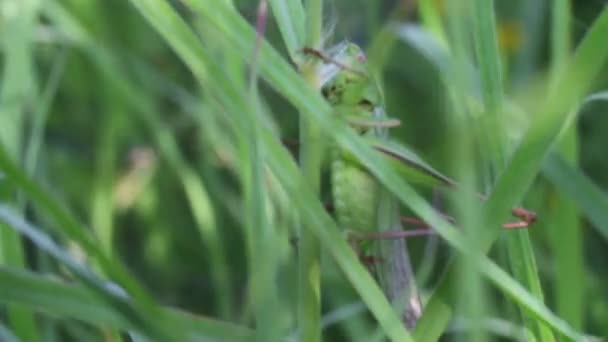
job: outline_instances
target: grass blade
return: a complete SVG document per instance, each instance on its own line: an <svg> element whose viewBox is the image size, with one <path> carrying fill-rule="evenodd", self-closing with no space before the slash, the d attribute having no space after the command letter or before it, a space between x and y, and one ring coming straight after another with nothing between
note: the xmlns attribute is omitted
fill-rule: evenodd
<svg viewBox="0 0 608 342"><path fill-rule="evenodd" d="M554 184L547 196L552 196L553 207L547 220L552 228L558 230L561 234L552 234L550 240L552 250L555 256L555 266L558 270L554 287L557 311L575 327L581 327L584 317L584 296L587 285L584 272L583 245L583 238L579 214L574 202L569 200L560 194ZM571 6L569 0L559 0L553 4L551 14L552 21L551 30L551 75L554 82L559 78L559 74L566 64L571 52L571 38L572 34L571 15ZM558 146L559 152L563 159L575 167L578 163L579 136L576 125L572 125L564 131Z"/></svg>
<svg viewBox="0 0 608 342"><path fill-rule="evenodd" d="M576 169L556 153L552 153L545 162L542 169L544 175L551 181L558 191L571 200L575 202L580 209L591 222L596 230L601 235L608 241L608 195L596 185L585 175L581 171Z"/></svg>
<svg viewBox="0 0 608 342"><path fill-rule="evenodd" d="M3 4L2 23L3 38L2 45L4 54L3 59L3 72L0 93L0 145L4 146L11 159L18 163L22 163L21 151L24 145L24 137L22 133L25 127L28 101L37 102L37 93L35 75L32 33L35 29L37 22L37 14L39 7L37 1L21 1ZM0 225L0 264L5 264L23 267L27 265L21 241L18 235ZM34 317L31 313L24 309L8 306L8 317L14 332L19 338L25 341L39 341L38 331ZM3 192L0 196L0 202L11 202L16 199L13 192Z"/></svg>
<svg viewBox="0 0 608 342"><path fill-rule="evenodd" d="M301 253L299 257L299 291L298 296L300 337L305 341L321 341L321 247L320 242L311 231L311 227L306 227L300 231L301 244ZM325 148L322 134L315 121L304 115L300 115L300 139L301 143L300 156L300 162L303 176L308 180L311 189L318 197L321 190L321 171ZM323 0L318 0L308 1L306 10L307 28L306 45L320 49L323 13ZM320 89L320 79L316 72L317 61L311 61L303 65L302 76L310 85L312 89Z"/></svg>
<svg viewBox="0 0 608 342"><path fill-rule="evenodd" d="M274 17L277 22L291 60L298 64L300 61L300 57L297 52L302 48L305 40L305 12L300 0L287 1L277 0L269 0Z"/></svg>
<svg viewBox="0 0 608 342"><path fill-rule="evenodd" d="M39 312L46 313L61 317L77 319L92 324L106 326L121 330L129 330L137 327L124 318L105 302L91 292L88 288L74 284L67 284L51 277L38 275L24 270L5 267L0 267L0 302L5 303L17 304ZM251 338L253 332L240 326L191 315L172 309L163 308L164 316L174 321L181 321L191 331L191 335L197 339L226 340L247 340Z"/></svg>

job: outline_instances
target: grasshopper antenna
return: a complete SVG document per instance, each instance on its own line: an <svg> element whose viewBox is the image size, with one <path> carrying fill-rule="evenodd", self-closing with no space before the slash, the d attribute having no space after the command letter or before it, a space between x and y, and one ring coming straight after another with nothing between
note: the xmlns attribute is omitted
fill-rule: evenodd
<svg viewBox="0 0 608 342"><path fill-rule="evenodd" d="M303 47L301 50L304 54L313 56L321 60L326 63L335 65L341 69L348 71L363 77L367 77L366 73L348 66L338 61L333 58L326 55L322 52L314 48L308 47Z"/></svg>

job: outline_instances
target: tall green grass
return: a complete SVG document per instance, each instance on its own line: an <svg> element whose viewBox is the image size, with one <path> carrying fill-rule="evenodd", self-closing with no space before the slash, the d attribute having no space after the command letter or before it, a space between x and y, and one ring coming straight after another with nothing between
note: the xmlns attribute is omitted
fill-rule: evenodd
<svg viewBox="0 0 608 342"><path fill-rule="evenodd" d="M601 289L606 277L601 268L608 227L606 192L583 171L586 135L576 124L580 113L599 110L607 56L608 12L599 5L557 1L535 21L521 14L531 4L517 0L510 9L492 1L418 2L419 22L413 16L415 8L335 0L269 1L265 33L255 30L265 1L160 0L102 1L7 1L2 7L2 76L0 112L0 261L0 338L13 336L21 340L113 340L145 338L152 340L407 340L468 339L582 340L586 335L606 335L608 298ZM429 258L424 239L407 240L414 264L424 263L430 274L420 286L424 301L424 314L414 329L409 332L375 280L358 259L325 207L328 197L324 159L333 144L355 154L407 213L420 217L436 230L442 247ZM405 123L392 133L462 184L462 190L447 189L433 203L427 189L415 188L338 119L321 96L314 64L300 52L306 46L322 49L347 38L369 47L370 63L384 91L388 113ZM502 231L512 208L522 205L538 212L538 222L526 230ZM546 46L529 44L525 32L546 32ZM578 19L577 8L594 8L597 17ZM437 208L456 217L456 224L443 220ZM489 195L485 203L468 194L474 190ZM585 23L580 37L574 34L574 22ZM532 59L545 53L549 62ZM294 139L299 151L290 151Z"/></svg>

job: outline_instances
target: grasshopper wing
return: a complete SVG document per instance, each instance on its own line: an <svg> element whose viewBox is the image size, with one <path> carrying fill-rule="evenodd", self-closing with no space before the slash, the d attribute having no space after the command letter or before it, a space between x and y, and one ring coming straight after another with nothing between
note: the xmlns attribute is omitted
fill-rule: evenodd
<svg viewBox="0 0 608 342"><path fill-rule="evenodd" d="M403 145L393 140L386 140L373 137L364 137L377 152L378 150L379 155L390 164L401 175L409 182L430 187L449 187L458 186L455 181L436 170L418 156L415 152ZM356 157L349 153L345 153L343 157L360 164L362 162Z"/></svg>

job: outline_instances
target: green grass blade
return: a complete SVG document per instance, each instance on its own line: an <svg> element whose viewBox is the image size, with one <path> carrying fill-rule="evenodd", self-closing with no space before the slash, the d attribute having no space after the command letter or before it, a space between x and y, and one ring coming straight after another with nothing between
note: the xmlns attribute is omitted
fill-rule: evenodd
<svg viewBox="0 0 608 342"><path fill-rule="evenodd" d="M436 39L442 44L447 44L442 19L437 7L437 3L432 0L421 0L419 2L418 11L420 15L422 23L427 30L431 32L435 39Z"/></svg>
<svg viewBox="0 0 608 342"><path fill-rule="evenodd" d="M298 313L300 336L304 341L321 341L321 246L316 236L310 232L310 226L300 231L301 247L298 269L299 274L298 303L299 312ZM303 176L307 179L312 190L318 196L321 192L321 165L323 161L325 147L321 133L315 121L301 113L300 118L300 162ZM318 0L308 1L306 8L306 44L314 48L321 48L321 35L323 16L323 0ZM317 61L312 61L303 66L302 74L312 89L319 89L321 85L316 71Z"/></svg>
<svg viewBox="0 0 608 342"><path fill-rule="evenodd" d="M0 267L0 302L19 305L43 313L48 313L56 316L76 319L96 325L100 325L122 330L129 330L137 327L129 321L124 319L119 312L91 292L88 288L75 284L67 284L51 277L38 275L24 270L5 267ZM232 324L192 315L172 309L163 308L164 316L173 321L181 321L183 325L188 327L192 336L198 339L225 340L248 340L252 335L252 331L237 325Z"/></svg>
<svg viewBox="0 0 608 342"><path fill-rule="evenodd" d="M248 94L248 102L252 108L248 111L242 111L236 121L240 123L238 134L242 160L241 182L243 186L246 215L245 229L248 233L249 241L249 255L251 303L254 307L256 326L256 340L263 341L278 341L284 333L280 324L280 303L275 294L277 293L276 280L279 259L274 254L273 248L278 245L276 237L277 233L268 213L272 211L266 184L265 165L260 140L260 130L256 123L263 113L259 91L258 72L257 74L259 52L256 45L250 56L249 86L247 90L243 89L241 91ZM258 21L264 19L265 2L260 2L258 9L258 20L256 24L258 44L262 39L264 23Z"/></svg>
<svg viewBox="0 0 608 342"><path fill-rule="evenodd" d="M529 314L539 321L543 322L546 326L554 329L567 339L574 341L579 341L583 339L583 335L574 329L566 322L553 313L539 300L535 294L531 294L523 287L495 264L485 258L481 265L483 271L493 282L497 286L503 291L508 294L510 298L516 301ZM547 338L554 339L550 330L548 336L540 335L541 340Z"/></svg>
<svg viewBox="0 0 608 342"><path fill-rule="evenodd" d="M269 0L274 17L277 22L291 60L297 63L300 61L301 57L297 52L302 48L305 41L305 20L306 18L304 9L300 0L289 1L275 0Z"/></svg>
<svg viewBox="0 0 608 342"><path fill-rule="evenodd" d="M526 231L515 231L507 237L507 242L510 267L516 279L522 284L540 301L544 302L544 296L540 282L538 268L537 268L529 233ZM533 332L539 341L554 341L555 339L551 331L542 321L523 312L524 322L528 329Z"/></svg>
<svg viewBox="0 0 608 342"><path fill-rule="evenodd" d="M299 277L298 302L299 310L298 314L301 339L307 341L321 341L321 248L320 242L311 231L311 227L305 227L300 233ZM325 148L321 132L315 121L304 115L300 115L300 162L303 175L314 193L319 196L321 189L321 170ZM306 45L315 48L321 48L321 39L323 12L323 0L318 0L308 1L306 9L307 30ZM311 61L303 66L302 75L312 89L319 89L321 85L316 71L317 61Z"/></svg>
<svg viewBox="0 0 608 342"><path fill-rule="evenodd" d="M42 92L39 103L34 114L34 120L32 124L30 137L28 137L27 148L25 155L24 165L29 175L34 176L43 140L44 129L52 103L58 90L65 69L65 65L68 57L68 51L64 49L56 58L48 78L47 83Z"/></svg>
<svg viewBox="0 0 608 342"><path fill-rule="evenodd" d="M550 223L551 228L561 233L551 235L550 241L552 250L555 256L555 267L560 271L555 274L556 281L554 287L556 302L557 312L575 327L581 328L584 317L584 296L587 288L583 252L583 239L580 218L575 203L560 194L554 183L548 195L553 197L550 216L546 218ZM571 52L572 39L571 10L570 0L559 0L552 6L551 43L551 75L554 82L558 79L560 72L566 64ZM562 158L575 167L578 163L579 136L576 125L571 125L563 134L558 146Z"/></svg>
<svg viewBox="0 0 608 342"><path fill-rule="evenodd" d="M560 156L552 152L543 165L543 174L551 181L558 191L571 200L575 202L580 209L590 221L599 234L603 236L608 242L608 195L590 180L587 176L567 162Z"/></svg>
<svg viewBox="0 0 608 342"><path fill-rule="evenodd" d="M473 38L481 83L482 95L485 108L485 114L488 118L487 122L490 134L482 139L491 143L485 148L490 150L485 153L493 159L486 162L492 162L492 169L501 170L506 158L505 147L506 140L503 129L505 120L502 116L502 110L504 102L504 95L501 59L498 47L495 13L493 0L472 0Z"/></svg>
<svg viewBox="0 0 608 342"><path fill-rule="evenodd" d="M22 163L21 153L24 143L24 138L23 134L29 100L36 101L37 97L32 34L35 30L37 22L38 3L34 1L16 1L3 4L3 12L1 16L3 37L3 70L0 91L0 145L4 146L12 159L18 163ZM0 225L0 264L4 264L25 267L26 261L21 241L18 235ZM14 332L21 339L25 341L39 341L38 331L34 316L29 312L21 308L8 307L8 317ZM4 192L0 197L0 202L8 202L16 200L13 193Z"/></svg>

